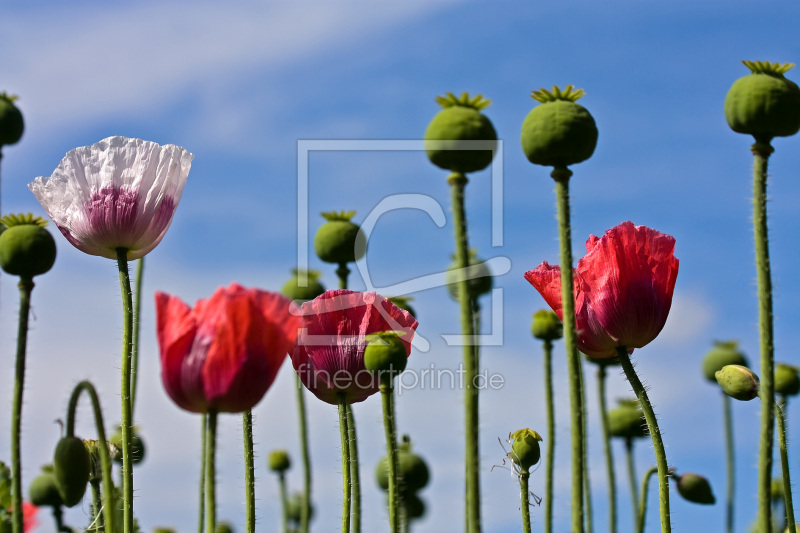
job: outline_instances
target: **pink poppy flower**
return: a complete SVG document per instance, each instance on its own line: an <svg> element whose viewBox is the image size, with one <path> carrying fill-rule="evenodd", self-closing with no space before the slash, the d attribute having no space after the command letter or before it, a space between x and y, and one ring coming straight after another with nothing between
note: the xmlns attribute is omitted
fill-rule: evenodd
<svg viewBox="0 0 800 533"><path fill-rule="evenodd" d="M630 350L648 345L659 333L665 324L671 305L679 262L674 255L675 238L644 226L635 226L629 220L609 230L602 237L590 236L586 243L587 255L580 259L574 271L574 286L578 348L588 356L598 358L613 357L620 346ZM527 272L525 276L563 321L560 268L544 262L535 269Z"/></svg>
<svg viewBox="0 0 800 533"><path fill-rule="evenodd" d="M419 324L411 314L374 292L364 293L346 290L331 290L303 304L300 310L301 328L294 351L291 355L293 365L303 384L320 399L330 404L339 404L340 395L344 395L345 403L353 403L362 401L379 390L379 381L364 366L364 353L368 334L391 330L406 332L401 338L409 355L414 332Z"/></svg>
<svg viewBox="0 0 800 533"><path fill-rule="evenodd" d="M205 413L212 409L218 412L244 412L254 407L268 390L296 339L299 322L295 305L287 298L279 294L255 289L246 289L236 283L226 288L219 288L208 300L199 300L192 309L178 298L161 292L156 293L157 334L160 350L163 384L168 394L179 407L194 412Z"/></svg>
<svg viewBox="0 0 800 533"><path fill-rule="evenodd" d="M94 144L69 151L50 177L39 177L29 184L30 189L61 232L76 248L88 254L117 259L117 248L128 249L128 260L138 259L153 250L162 239L170 225L188 175L193 155L184 149L174 145L161 146L153 142L117 136L107 138Z"/></svg>

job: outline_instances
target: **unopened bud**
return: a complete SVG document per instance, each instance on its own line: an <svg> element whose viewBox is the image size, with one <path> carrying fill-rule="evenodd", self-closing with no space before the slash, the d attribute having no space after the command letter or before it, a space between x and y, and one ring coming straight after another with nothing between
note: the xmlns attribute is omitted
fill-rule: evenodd
<svg viewBox="0 0 800 533"><path fill-rule="evenodd" d="M758 376L753 371L746 367L741 365L727 365L715 373L716 379L723 391L729 396L741 401L750 401L759 395L760 383Z"/></svg>

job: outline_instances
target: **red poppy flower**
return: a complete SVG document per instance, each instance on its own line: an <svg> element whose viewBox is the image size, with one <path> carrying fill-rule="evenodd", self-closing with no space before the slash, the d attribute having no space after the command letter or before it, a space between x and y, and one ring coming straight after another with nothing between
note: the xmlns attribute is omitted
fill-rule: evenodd
<svg viewBox="0 0 800 533"><path fill-rule="evenodd" d="M346 403L360 402L379 390L379 382L364 366L364 351L367 343L366 336L372 333L392 330L406 332L401 338L410 354L410 344L418 323L411 314L374 292L363 293L346 290L331 290L302 305L300 312L302 322L296 345L292 354L292 363L303 384L320 399L330 404L338 404L340 395L344 395Z"/></svg>
<svg viewBox="0 0 800 533"><path fill-rule="evenodd" d="M178 406L189 411L205 413L212 409L221 412L242 412L250 409L258 403L272 383L282 363L295 342L299 322L293 302L282 295L232 284L229 288L219 288L210 299L197 301L193 310L178 298L161 292L156 292L157 335L160 348L163 384L168 394Z"/></svg>
<svg viewBox="0 0 800 533"><path fill-rule="evenodd" d="M23 522L23 531L27 533L34 530L38 524L37 514L39 510L37 506L27 501L22 502Z"/></svg>
<svg viewBox="0 0 800 533"><path fill-rule="evenodd" d="M602 358L615 356L618 346L631 350L643 347L656 337L665 324L671 304L679 263L674 254L675 238L644 226L635 226L629 220L609 230L600 238L593 235L586 241L587 255L580 259L574 272L574 291L579 350L592 357ZM525 276L563 321L560 268L544 262L535 269L527 272Z"/></svg>

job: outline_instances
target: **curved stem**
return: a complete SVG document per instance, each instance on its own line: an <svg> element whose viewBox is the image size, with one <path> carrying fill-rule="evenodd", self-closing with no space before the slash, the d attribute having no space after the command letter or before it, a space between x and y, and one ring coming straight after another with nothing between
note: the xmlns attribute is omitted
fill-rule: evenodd
<svg viewBox="0 0 800 533"><path fill-rule="evenodd" d="M386 383L382 383L380 387L382 399L383 413L385 434L388 463L388 481L389 515L390 529L391 533L399 533L398 493L397 476L398 465L396 436L394 418L394 405L392 379L391 375L385 378Z"/></svg>
<svg viewBox="0 0 800 533"><path fill-rule="evenodd" d="M609 431L608 413L606 399L606 365L600 364L597 371L598 391L598 399L600 410L607 469L609 498L609 533L615 533L617 528L616 509L616 483L613 456Z"/></svg>
<svg viewBox="0 0 800 533"><path fill-rule="evenodd" d="M642 484L640 506L638 515L637 530L638 533L644 533L646 517L648 490L649 481L653 474L658 473L658 467L653 467L646 472Z"/></svg>
<svg viewBox="0 0 800 533"><path fill-rule="evenodd" d="M469 533L480 533L481 529L479 430L479 392L475 380L478 373L477 362L477 348L475 341L475 325L468 284L467 276L459 276L458 285L458 294L463 344L465 427L466 512L468 519L466 526ZM453 173L448 178L448 182L451 186L452 205L456 250L456 266L463 274L469 266L468 237L464 200L464 190L468 180L463 174Z"/></svg>
<svg viewBox="0 0 800 533"><path fill-rule="evenodd" d="M636 472L635 471L635 463L633 451L633 438L627 438L625 442L630 486L633 514L633 524L638 524L639 520L639 510L638 512L639 501Z"/></svg>
<svg viewBox="0 0 800 533"><path fill-rule="evenodd" d="M208 415L204 413L201 416L201 462L199 485L199 506L198 529L198 533L204 533L205 509L205 501L206 497L205 490L205 480L206 476L205 472L207 448L207 419Z"/></svg>
<svg viewBox="0 0 800 533"><path fill-rule="evenodd" d="M556 191L558 215L561 269L562 307L570 400L572 469L572 533L582 533L584 529L583 521L584 517L583 484L584 464L585 460L583 446L584 410L581 400L580 373L580 362L577 346L577 335L575 321L575 308L573 284L569 192L568 182L572 172L565 168L556 168L551 174L556 183Z"/></svg>
<svg viewBox="0 0 800 533"><path fill-rule="evenodd" d="M126 248L117 248L117 258L123 309L123 326L122 330L123 338L121 361L121 417L122 451L123 505L123 517L124 533L134 533L135 527L133 520L133 474L131 452L132 420L131 389L131 362L133 317L132 308L132 298Z"/></svg>
<svg viewBox="0 0 800 533"><path fill-rule="evenodd" d="M771 524L770 487L771 483L774 430L774 353L773 330L772 291L768 243L767 214L766 206L767 170L768 159L773 150L769 143L756 142L751 148L754 155L753 219L759 306L760 356L761 421L758 480L758 524L762 531L769 531Z"/></svg>
<svg viewBox="0 0 800 533"><path fill-rule="evenodd" d="M735 462L734 447L733 424L731 410L731 399L728 395L723 393L723 407L726 447L727 490L726 507L726 533L733 533L734 529L734 508L735 486Z"/></svg>
<svg viewBox="0 0 800 533"><path fill-rule="evenodd" d="M658 479L661 525L662 532L667 533L671 531L669 499L668 470L666 455L655 414L645 389L638 377L630 360L627 349L621 347L617 349L617 354L626 376L634 392L639 400L653 444L658 472ZM643 515L639 518L643 520Z"/></svg>
<svg viewBox="0 0 800 533"><path fill-rule="evenodd" d="M303 497L301 510L300 529L300 533L308 533L309 529L311 501L311 468L310 455L308 441L308 429L303 387L299 375L295 374L295 384L297 392L297 399L300 434L301 455L303 466Z"/></svg>
<svg viewBox="0 0 800 533"><path fill-rule="evenodd" d="M343 500L342 519L342 533L350 533L351 488L350 469L350 452L348 426L347 407L344 395L341 393L338 406L340 432L342 455Z"/></svg>
<svg viewBox="0 0 800 533"><path fill-rule="evenodd" d="M142 289L144 262L144 258L137 259L137 267L135 281L133 299L133 322L132 341L131 384L131 417L134 418L136 394L137 390L138 372L139 339L140 335L141 293Z"/></svg>
<svg viewBox="0 0 800 533"><path fill-rule="evenodd" d="M278 473L279 488L281 501L282 515L282 533L289 533L288 501L287 487L286 484L285 473L282 471Z"/></svg>
<svg viewBox="0 0 800 533"><path fill-rule="evenodd" d="M12 472L12 527L13 533L23 533L22 489L21 460L21 423L25 370L25 365L30 304L30 299L34 284L31 279L21 279L18 285L20 292L20 302L17 339L17 349L16 353L11 438Z"/></svg>
<svg viewBox="0 0 800 533"><path fill-rule="evenodd" d="M544 371L547 428L547 433L549 440L546 451L545 480L545 496L544 500L545 508L545 520L544 529L545 533L552 533L553 491L554 462L556 441L555 418L553 391L552 362L552 353L553 345L552 341L547 340L543 342L544 358Z"/></svg>
<svg viewBox="0 0 800 533"><path fill-rule="evenodd" d="M787 453L785 420L783 411L779 405L775 403L774 408L777 425L784 490L784 497L788 530L789 533L796 533L796 524L794 515L793 504L792 489L790 479L790 472Z"/></svg>
<svg viewBox="0 0 800 533"><path fill-rule="evenodd" d="M245 477L246 533L255 533L255 485L254 462L252 410L249 410L242 413Z"/></svg>
<svg viewBox="0 0 800 533"><path fill-rule="evenodd" d="M77 405L81 392L85 392L89 395L92 406L97 434L99 442L98 447L100 454L104 493L103 503L104 513L104 521L109 531L115 531L115 520L114 491L112 473L112 462L110 457L99 398L93 385L88 381L81 381L74 388L69 401L67 415L66 432L68 436L74 435L75 415Z"/></svg>
<svg viewBox="0 0 800 533"><path fill-rule="evenodd" d="M206 434L205 438L206 442L205 469L206 499L206 513L207 511L206 521L207 533L215 533L216 529L216 522L215 459L217 424L217 412L211 408L206 415Z"/></svg>
<svg viewBox="0 0 800 533"><path fill-rule="evenodd" d="M521 507L522 517L523 533L531 533L530 509L529 494L529 472L521 472L519 475L520 487Z"/></svg>
<svg viewBox="0 0 800 533"><path fill-rule="evenodd" d="M360 533L361 529L361 504L360 481L360 470L356 428L352 405L348 404L346 407L346 412L348 427L348 433L350 460L351 481L352 503L352 510L351 521L353 533Z"/></svg>

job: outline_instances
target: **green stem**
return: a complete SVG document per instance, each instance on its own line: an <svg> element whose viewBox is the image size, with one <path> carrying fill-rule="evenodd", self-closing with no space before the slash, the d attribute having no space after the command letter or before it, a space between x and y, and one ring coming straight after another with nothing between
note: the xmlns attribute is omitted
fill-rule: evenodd
<svg viewBox="0 0 800 533"><path fill-rule="evenodd" d="M772 294L768 240L766 200L768 158L773 150L769 143L756 142L751 148L754 155L753 217L759 308L760 353L761 361L760 381L761 399L761 424L759 454L758 489L758 524L762 531L768 531L771 526L770 485L771 485L774 423L773 413L774 407L774 356Z"/></svg>
<svg viewBox="0 0 800 533"><path fill-rule="evenodd" d="M131 289L126 248L117 248L117 259L123 308L123 339L121 361L121 411L123 499L123 517L124 533L134 533L135 529L133 518L133 473L131 455L132 418L131 391L131 373L132 331L133 321Z"/></svg>
<svg viewBox="0 0 800 533"><path fill-rule="evenodd" d="M278 473L279 488L281 501L282 513L282 533L289 533L288 501L288 496L285 475L286 474L282 471Z"/></svg>
<svg viewBox="0 0 800 533"><path fill-rule="evenodd" d="M20 304L18 326L13 405L11 436L12 473L12 502L13 506L12 527L13 533L23 533L22 491L21 458L21 422L24 384L27 337L31 295L34 285L31 279L21 278L18 285L20 292Z"/></svg>
<svg viewBox="0 0 800 533"><path fill-rule="evenodd" d="M351 472L350 461L350 452L348 426L347 407L344 394L340 394L338 407L342 457L343 498L342 519L342 533L350 533L351 493L351 481L350 476Z"/></svg>
<svg viewBox="0 0 800 533"><path fill-rule="evenodd" d="M481 529L479 430L479 391L474 380L478 374L474 324L468 281L465 276L460 276L458 283L458 293L462 334L464 339L463 356L465 391L465 440L466 498L467 530L471 533L480 533ZM469 265L467 224L464 203L464 190L468 180L463 174L453 173L448 178L448 182L451 186L453 215L456 250L456 267L465 272Z"/></svg>
<svg viewBox="0 0 800 533"><path fill-rule="evenodd" d="M295 374L300 435L301 452L303 467L303 498L301 512L300 529L301 533L308 533L309 529L311 502L311 468L310 455L308 441L308 426L306 416L306 412L303 387L299 375Z"/></svg>
<svg viewBox="0 0 800 533"><path fill-rule="evenodd" d="M347 267L347 263L340 263L338 269L337 267L336 273L339 279L339 289L348 289L348 277L351 270Z"/></svg>
<svg viewBox="0 0 800 533"><path fill-rule="evenodd" d="M786 428L785 419L783 411L779 405L775 402L774 408L777 425L784 490L784 497L788 530L789 533L796 533L796 525L793 507L792 489L791 485L786 440Z"/></svg>
<svg viewBox="0 0 800 533"><path fill-rule="evenodd" d="M252 410L249 410L242 413L245 477L246 533L255 533L255 485L254 462Z"/></svg>
<svg viewBox="0 0 800 533"><path fill-rule="evenodd" d="M589 455L588 449L587 432L587 421L585 391L585 378L583 374L583 360L579 361L580 369L580 394L581 404L584 410L582 419L584 424L583 433L584 477L583 475L584 493L585 517L586 533L593 533L593 517L589 465L587 459Z"/></svg>
<svg viewBox="0 0 800 533"><path fill-rule="evenodd" d="M358 447L357 441L355 421L351 404L346 405L346 412L348 427L348 439L350 459L352 502L352 511L351 520L353 533L360 533L361 529L361 504L360 481L360 473Z"/></svg>
<svg viewBox="0 0 800 533"><path fill-rule="evenodd" d="M600 410L607 469L609 498L609 533L615 533L617 528L616 507L616 484L613 455L612 451L606 399L606 368L604 364L600 364L597 371L598 391L598 398Z"/></svg>
<svg viewBox="0 0 800 533"><path fill-rule="evenodd" d="M205 507L205 480L206 476L205 472L207 448L207 414L203 413L201 417L201 461L199 485L199 506L198 529L198 533L204 533Z"/></svg>
<svg viewBox="0 0 800 533"><path fill-rule="evenodd" d="M575 321L575 306L573 284L569 192L569 179L573 172L565 168L555 168L551 174L556 184L560 250L562 297L562 311L569 387L571 423L572 481L572 533L582 533L584 529L583 477L585 460L583 447L584 409L581 401L580 372L580 360L577 348L577 335Z"/></svg>
<svg viewBox="0 0 800 533"><path fill-rule="evenodd" d="M205 439L206 443L205 458L206 465L205 468L206 502L206 528L207 533L215 533L216 529L216 522L215 459L217 424L217 412L211 408L206 414L206 432Z"/></svg>
<svg viewBox="0 0 800 533"><path fill-rule="evenodd" d="M637 485L637 480L635 468L635 463L633 451L633 438L626 438L625 444L631 495L632 500L633 518L634 516L633 524L638 524L639 520L639 511L638 513L639 499Z"/></svg>
<svg viewBox="0 0 800 533"><path fill-rule="evenodd" d="M115 520L114 491L112 473L112 463L107 445L102 445L107 442L100 402L95 387L88 381L81 381L74 388L69 401L67 413L66 433L69 437L74 435L75 418L76 408L81 392L85 391L89 396L92 406L96 429L100 445L98 447L100 453L102 474L104 490L104 521L109 531L115 531Z"/></svg>
<svg viewBox="0 0 800 533"><path fill-rule="evenodd" d="M735 463L734 446L733 423L731 409L731 399L728 395L722 393L725 432L726 448L727 489L726 514L726 533L733 533L734 529L734 508L735 486Z"/></svg>
<svg viewBox="0 0 800 533"><path fill-rule="evenodd" d="M101 497L100 482L95 479L90 480L90 485L92 493L92 527L89 531L99 532L104 531L103 522L101 512L103 506Z"/></svg>
<svg viewBox="0 0 800 533"><path fill-rule="evenodd" d="M549 340L545 340L543 344L544 356L544 371L547 429L549 441L546 447L545 484L545 496L544 500L545 508L545 518L544 529L545 533L552 533L553 491L554 462L556 441L555 418L553 391L552 360L552 355L553 343Z"/></svg>
<svg viewBox="0 0 800 533"><path fill-rule="evenodd" d="M136 394L137 390L138 372L139 339L140 333L141 295L142 289L144 262L144 258L137 259L137 267L135 281L133 299L133 330L132 334L131 391L131 417L134 418Z"/></svg>
<svg viewBox="0 0 800 533"><path fill-rule="evenodd" d="M386 376L380 387L382 402L386 445L389 469L388 471L389 520L391 533L399 533L398 493L397 476L398 463L396 436L394 418L394 404L393 395L392 376Z"/></svg>
<svg viewBox="0 0 800 533"><path fill-rule="evenodd" d="M531 533L530 507L529 496L529 472L521 472L519 475L520 487L521 507L522 517L523 533Z"/></svg>
<svg viewBox="0 0 800 533"><path fill-rule="evenodd" d="M649 481L653 474L658 473L658 467L653 467L646 472L642 483L641 498L639 508L637 527L637 533L644 533L646 517L648 490Z"/></svg>
<svg viewBox="0 0 800 533"><path fill-rule="evenodd" d="M617 354L625 374L639 401L652 439L658 472L659 499L660 505L661 531L667 533L671 531L669 499L668 470L666 454L655 414L645 389L638 377L634 369L627 351L626 347L618 347ZM643 520L643 515L639 518Z"/></svg>

